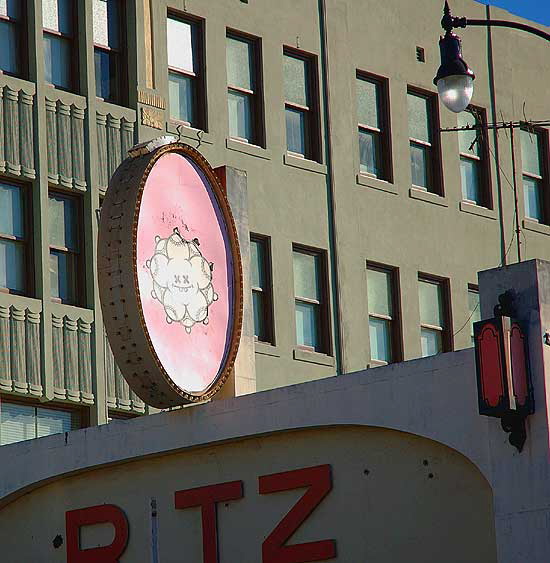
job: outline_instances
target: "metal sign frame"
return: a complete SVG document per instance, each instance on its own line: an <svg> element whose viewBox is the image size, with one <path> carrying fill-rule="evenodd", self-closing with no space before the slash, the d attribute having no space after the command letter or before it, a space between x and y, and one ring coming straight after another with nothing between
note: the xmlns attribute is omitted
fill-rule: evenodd
<svg viewBox="0 0 550 563"><path fill-rule="evenodd" d="M130 151L131 156L120 165L111 179L101 212L98 242L98 267L101 304L106 331L116 361L124 377L133 391L148 404L161 408L208 400L219 391L226 381L234 365L241 335L243 311L243 274L236 227L223 186L206 159L195 149L182 143L174 142L159 147L152 144L152 150ZM137 238L139 215L145 185L151 171L160 158L169 153L180 154L190 159L204 174L211 187L225 224L232 258L232 303L230 319L231 333L228 346L217 376L207 389L201 392L191 392L178 386L168 374L157 354L145 321L138 282L137 261Z"/></svg>

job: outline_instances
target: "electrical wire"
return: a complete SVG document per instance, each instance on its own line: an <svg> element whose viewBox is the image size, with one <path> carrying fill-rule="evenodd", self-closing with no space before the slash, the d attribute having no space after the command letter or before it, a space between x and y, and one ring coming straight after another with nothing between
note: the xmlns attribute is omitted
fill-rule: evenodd
<svg viewBox="0 0 550 563"><path fill-rule="evenodd" d="M487 142L487 147L491 156L495 162L510 188L514 191L513 185L506 175L500 164L496 158L496 156L491 148L490 144ZM479 300L478 302L462 326L457 331L452 334L453 338L464 330L468 326L470 321L480 306ZM511 249L516 236L514 228L512 228L513 232L510 242L498 267L502 267ZM516 210L514 210L512 221L512 227L514 227L516 219ZM525 235L522 230L525 242L526 240ZM484 143L487 141L482 139Z"/></svg>

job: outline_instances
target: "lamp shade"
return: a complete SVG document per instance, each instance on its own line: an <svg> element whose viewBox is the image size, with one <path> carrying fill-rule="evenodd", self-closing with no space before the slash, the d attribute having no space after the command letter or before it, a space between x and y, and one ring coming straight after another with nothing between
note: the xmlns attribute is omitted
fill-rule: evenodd
<svg viewBox="0 0 550 563"><path fill-rule="evenodd" d="M462 57L461 40L456 34L449 32L444 36L440 38L439 45L440 45L441 63L434 81L441 99L445 106L453 112L458 113L466 109L470 102L473 94L473 82L475 76Z"/></svg>
<svg viewBox="0 0 550 563"><path fill-rule="evenodd" d="M479 411L483 415L502 418L512 413L524 416L534 413L534 401L529 372L527 340L521 323L508 317L497 317L474 323L474 332Z"/></svg>

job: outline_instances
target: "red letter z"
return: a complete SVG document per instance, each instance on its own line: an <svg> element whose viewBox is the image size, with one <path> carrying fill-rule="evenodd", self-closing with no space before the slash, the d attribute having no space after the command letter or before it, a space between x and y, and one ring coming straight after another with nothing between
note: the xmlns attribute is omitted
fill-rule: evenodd
<svg viewBox="0 0 550 563"><path fill-rule="evenodd" d="M265 540L262 547L262 563L305 563L330 559L336 557L336 544L334 540L328 540L292 545L284 545L288 540L311 514L332 488L330 465L324 465L259 477L259 494L266 494L280 492L305 487L310 487Z"/></svg>

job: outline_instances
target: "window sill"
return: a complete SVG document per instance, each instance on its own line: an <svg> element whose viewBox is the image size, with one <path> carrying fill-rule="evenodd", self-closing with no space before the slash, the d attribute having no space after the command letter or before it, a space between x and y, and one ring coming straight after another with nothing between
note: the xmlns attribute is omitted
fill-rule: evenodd
<svg viewBox="0 0 550 563"><path fill-rule="evenodd" d="M298 168L312 172L326 175L327 171L326 165L321 164L317 162L296 156L289 153L285 153L283 157L283 161L285 165L293 167Z"/></svg>
<svg viewBox="0 0 550 563"><path fill-rule="evenodd" d="M268 343L259 341L255 341L255 353L268 356L276 357L280 357L280 354L276 346Z"/></svg>
<svg viewBox="0 0 550 563"><path fill-rule="evenodd" d="M384 180L360 173L356 175L356 183L359 185L375 189L396 195L398 195L398 191L395 185L385 180Z"/></svg>
<svg viewBox="0 0 550 563"><path fill-rule="evenodd" d="M493 209L486 208L467 201L461 201L459 204L460 211L471 214L490 219L495 220L497 219L496 211Z"/></svg>
<svg viewBox="0 0 550 563"><path fill-rule="evenodd" d="M550 225L543 224L533 220L527 219L523 219L522 224L523 228L530 231L539 233L541 234L550 235Z"/></svg>
<svg viewBox="0 0 550 563"><path fill-rule="evenodd" d="M334 357L328 355L313 351L303 349L299 348L294 348L293 353L293 358L296 360L325 366L334 367L335 365L335 361Z"/></svg>
<svg viewBox="0 0 550 563"><path fill-rule="evenodd" d="M235 139L231 138L226 138L226 147L231 150L267 160L271 160L271 152L264 148L263 147Z"/></svg>
<svg viewBox="0 0 550 563"><path fill-rule="evenodd" d="M214 144L215 139L212 134L202 130L191 127L181 122L169 120L166 125L166 131L176 136L176 138L181 137L188 139L191 139L200 144Z"/></svg>
<svg viewBox="0 0 550 563"><path fill-rule="evenodd" d="M448 207L448 203L444 197L434 193L429 192L420 188L411 187L409 191L409 196L414 199L415 199L436 205L444 207Z"/></svg>

